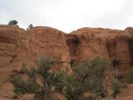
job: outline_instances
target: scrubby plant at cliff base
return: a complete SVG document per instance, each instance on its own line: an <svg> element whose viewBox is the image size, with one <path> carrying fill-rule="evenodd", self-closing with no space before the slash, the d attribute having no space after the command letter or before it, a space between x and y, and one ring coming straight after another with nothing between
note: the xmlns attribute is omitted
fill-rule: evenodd
<svg viewBox="0 0 133 100"><path fill-rule="evenodd" d="M92 60L88 60L74 63L72 69L73 67L74 73L75 71L75 76L78 81L79 85L76 91L78 91L74 94L78 95L75 97L77 97L82 94L87 91L91 92L96 99L100 98L100 99L102 98L106 98L108 95L108 91L109 87L108 87L111 81L111 65L110 61L105 59L96 58Z"/></svg>
<svg viewBox="0 0 133 100"><path fill-rule="evenodd" d="M58 64L58 62L56 59L45 57L41 57L37 62L36 67L32 67L30 70L24 63L23 66L23 72L28 75L28 80L24 80L20 77L17 76L12 78L12 83L13 83L15 88L14 92L18 95L29 93L35 93L35 100L50 100L50 96L53 92L57 92L57 91L65 95L68 100L85 100L84 94L85 92L89 92L93 94L93 100L94 98L97 100L102 98L106 98L108 95L108 87L110 83L111 80L110 73L110 64L109 61L103 59L97 58L93 60L89 60L78 62L73 62L72 67L74 74L72 75L71 76L64 72L53 73L49 71L53 66L54 64ZM41 81L41 85L36 81L37 79L38 77ZM106 71L109 70L109 72Z"/></svg>
<svg viewBox="0 0 133 100"><path fill-rule="evenodd" d="M120 81L118 79L114 79L112 83L113 96L113 98L115 98L119 95L120 91L121 85Z"/></svg>
<svg viewBox="0 0 133 100"><path fill-rule="evenodd" d="M133 83L133 68L131 68L128 72L128 82L129 84Z"/></svg>
<svg viewBox="0 0 133 100"><path fill-rule="evenodd" d="M36 67L31 67L33 68L29 69L28 68L25 64L21 65L23 66L22 72L27 75L28 75L28 80L25 80L20 77L19 76L19 75L12 78L12 83L13 83L15 88L14 92L16 93L16 98L19 94L20 95L28 93L35 93L35 100L50 100L50 95L55 91L63 92L65 95L65 89L67 88L71 88L73 87L75 83L72 76L68 76L65 72L53 73L50 72L50 70L54 64L58 64L58 61L59 60L48 57L41 57L37 62ZM37 81L38 77L41 82L41 86Z"/></svg>

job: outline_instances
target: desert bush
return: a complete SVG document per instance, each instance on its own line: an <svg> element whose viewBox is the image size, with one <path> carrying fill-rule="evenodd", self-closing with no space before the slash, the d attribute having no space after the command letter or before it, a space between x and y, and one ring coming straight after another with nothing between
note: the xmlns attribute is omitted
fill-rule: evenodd
<svg viewBox="0 0 133 100"><path fill-rule="evenodd" d="M129 70L128 73L128 83L131 83L129 84L133 83L133 68Z"/></svg>
<svg viewBox="0 0 133 100"><path fill-rule="evenodd" d="M35 100L49 100L50 98L50 94L56 91L60 92L65 95L68 100L83 100L84 96L83 93L86 92L90 92L97 98L103 98L107 97L108 89L107 87L109 82L109 74L110 73L106 74L107 69L111 68L110 67L110 62L103 59L97 58L93 60L89 60L78 62L73 62L72 67L74 74L72 75L68 75L67 73L63 72L53 73L55 72L50 72L50 70L54 64L58 64L58 60L51 58L45 57L41 57L37 62L36 67L33 67L30 69L29 70L25 64L23 64L23 72L28 75L29 79L28 80L24 80L20 77L14 77L12 81L15 87L15 92L18 96L19 95L27 93L35 93L35 98L40 98ZM38 75L41 81L42 85L38 84L36 80L37 79L36 75ZM107 78L108 76L108 80L106 80Z"/></svg>
<svg viewBox="0 0 133 100"><path fill-rule="evenodd" d="M26 81L24 81L21 77L15 76L17 77L14 77L13 81L12 81L15 87L14 93L15 92L17 97L17 95L19 95L27 93L33 93L34 91L34 93L40 90L38 89L41 88L35 81L30 79Z"/></svg>
<svg viewBox="0 0 133 100"><path fill-rule="evenodd" d="M75 84L74 80L72 76L68 76L65 72L61 72L55 73L49 72L53 65L58 63L58 60L53 58L45 57L41 57L41 58L37 60L36 67L33 67L29 69L28 68L25 63L21 66L23 66L22 72L24 72L24 74L28 75L28 80L24 80L20 77L16 76L12 78L12 83L13 83L15 88L14 93L15 91L16 95L21 95L27 93L35 93L35 100L49 100L50 98L51 93L53 93L55 91L59 91L63 93L63 94L67 94L65 93L70 91L68 90L71 89L74 85ZM36 80L38 78L42 81L41 82L42 85L38 84ZM39 77L37 77L38 75Z"/></svg>
<svg viewBox="0 0 133 100"><path fill-rule="evenodd" d="M120 92L121 83L120 82L118 79L114 79L112 83L112 88L113 94L113 98L116 98Z"/></svg>
<svg viewBox="0 0 133 100"><path fill-rule="evenodd" d="M76 81L78 82L78 86L73 88L72 92L68 92L72 94L71 95L69 94L70 97L74 99L69 99L72 100L78 100L78 99L83 93L88 91L94 94L96 96L94 97L100 98L98 97L103 98L107 97L109 81L110 81L110 73L107 74L106 72L111 68L111 64L109 60L102 59L98 58L96 58L92 60L89 60L78 62L73 63L72 68L74 72Z"/></svg>
<svg viewBox="0 0 133 100"><path fill-rule="evenodd" d="M18 95L28 93L35 93L35 95L39 95L41 99L39 100L49 100L49 96L51 91L51 88L53 83L52 82L54 81L51 81L51 76L52 78L54 74L50 73L49 70L56 62L57 64L57 61L55 59L46 57L43 57L39 58L36 65L37 65L37 67L33 67L30 69L27 68L26 64L21 65L23 66L22 72L23 70L24 74L28 75L28 80L24 80L20 77L17 76L12 78L12 83L13 83L15 88L14 92ZM42 85L38 84L36 80L37 79L37 75L38 75L41 81Z"/></svg>
<svg viewBox="0 0 133 100"><path fill-rule="evenodd" d="M31 24L30 24L27 29L28 30L33 29L33 25Z"/></svg>
<svg viewBox="0 0 133 100"><path fill-rule="evenodd" d="M17 25L18 21L16 20L12 20L7 24L10 25Z"/></svg>

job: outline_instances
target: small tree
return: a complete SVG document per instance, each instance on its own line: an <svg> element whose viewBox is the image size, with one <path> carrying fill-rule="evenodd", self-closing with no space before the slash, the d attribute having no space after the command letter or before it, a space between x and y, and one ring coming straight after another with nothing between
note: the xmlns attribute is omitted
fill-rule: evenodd
<svg viewBox="0 0 133 100"><path fill-rule="evenodd" d="M16 20L12 20L7 24L10 25L17 25L18 21Z"/></svg>
<svg viewBox="0 0 133 100"><path fill-rule="evenodd" d="M73 68L73 69L75 73L75 77L77 81L78 79L78 87L75 87L75 89L76 90L72 91L72 94L74 99L71 100L78 100L79 96L80 96L85 92L89 91L93 94L94 94L97 99L100 97L100 98L104 98L107 97L108 93L108 87L111 80L111 73L110 73L111 71L111 65L110 61L104 59L96 58L92 60L81 61L83 62L78 62L74 63ZM110 71L110 72L108 72L108 70L110 70Z"/></svg>
<svg viewBox="0 0 133 100"><path fill-rule="evenodd" d="M36 99L34 100L49 100L50 95L50 92L54 91L52 89L53 85L52 87L54 81L50 80L54 77L55 74L49 72L49 71L53 65L57 63L57 61L55 59L47 57L43 57L38 60L36 66L37 64L37 67L33 67L30 69L29 70L25 64L23 64L23 67L22 72L27 75L28 75L28 80L24 80L20 77L16 76L12 78L12 81L15 87L15 88L14 92L18 95L29 93L35 93L35 97ZM36 78L39 78L41 82L42 85L38 84L36 80L38 79ZM40 77L37 77L38 76Z"/></svg>
<svg viewBox="0 0 133 100"><path fill-rule="evenodd" d="M30 24L27 29L28 30L32 29L34 27L32 26L34 25Z"/></svg>

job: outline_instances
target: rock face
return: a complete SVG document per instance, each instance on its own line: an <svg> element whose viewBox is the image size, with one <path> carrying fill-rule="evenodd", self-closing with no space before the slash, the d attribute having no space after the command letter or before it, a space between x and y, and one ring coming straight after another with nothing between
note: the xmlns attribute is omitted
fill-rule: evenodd
<svg viewBox="0 0 133 100"><path fill-rule="evenodd" d="M0 90L3 91L8 91L6 90L8 89L4 90L6 88L2 88L4 82L8 81L13 71L19 71L20 68L22 63L31 64L31 65L34 64L35 60L40 56L46 55L50 55L58 57L60 59L61 65L56 67L55 70L63 70L71 72L71 69L69 63L71 59L70 58L67 45L66 46L65 34L62 32L58 30L52 28L46 27L35 27L34 29L26 31L17 27L13 26L7 26L3 27L0 27ZM2 93L0 93L0 96L3 96Z"/></svg>
<svg viewBox="0 0 133 100"><path fill-rule="evenodd" d="M107 58L109 57L108 54L106 46L104 41L96 35L96 32L92 32L94 31L88 28L82 28L84 29L80 29L76 31L74 31L70 34L75 35L75 38L76 36L78 41L77 43L76 50L75 54L76 52L75 59L78 60L82 60L90 58L93 58L98 56ZM69 45L68 46L69 48Z"/></svg>
<svg viewBox="0 0 133 100"><path fill-rule="evenodd" d="M48 27L36 27L31 30L25 31L22 32L21 41L21 46L23 47L21 47L23 54L24 58L23 56L23 61L28 62L26 61L33 63L30 61L35 61L38 57L46 55L51 55L60 59L61 65L63 65L63 67L61 66L57 66L55 70L62 69L60 70L65 70L70 69L70 66L68 64L70 61L71 60L69 55L68 48L66 44L65 35L64 33L58 30ZM25 59L26 58L28 59Z"/></svg>
<svg viewBox="0 0 133 100"><path fill-rule="evenodd" d="M123 69L126 68L131 65L133 60L131 59L133 54L132 53L132 44L133 38L132 40L133 35L131 33L131 28L129 32L129 28L125 30L115 30L111 29L95 28L84 28L71 32L71 34L67 35L67 42L69 49L70 55L72 55L71 57L72 61L73 59L76 60L91 59L91 58L99 56L105 58L110 58L118 62L117 65L118 66ZM75 53L72 53L73 52Z"/></svg>
<svg viewBox="0 0 133 100"><path fill-rule="evenodd" d="M19 71L20 68L21 70L21 64L24 63L31 65L34 64L35 60L40 56L47 55L51 55L59 58L59 59L61 63L59 66L55 66L54 70L57 71L62 70L66 71L70 73L72 72L70 65L71 62L76 60L77 61L87 59L91 59L95 57L110 58L116 61L118 66L121 70L126 69L132 65L133 63L133 28L130 27L124 30L102 29L104 28L82 28L72 32L70 34L66 34L63 32L53 28L39 26L34 28L30 30L25 30L20 28L16 26L0 26L0 92L0 98L5 98L5 100L7 100L12 97L12 91L11 93L12 86L13 85L8 85L8 87L9 88L4 87L7 83L10 84L9 81L10 77L14 71ZM8 91L8 88L10 93L6 95L3 91Z"/></svg>

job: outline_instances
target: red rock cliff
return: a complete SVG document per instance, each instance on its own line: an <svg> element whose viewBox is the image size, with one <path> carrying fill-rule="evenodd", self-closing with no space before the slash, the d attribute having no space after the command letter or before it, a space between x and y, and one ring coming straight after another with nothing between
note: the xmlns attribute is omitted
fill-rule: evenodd
<svg viewBox="0 0 133 100"><path fill-rule="evenodd" d="M121 69L126 69L131 66L132 66L133 62L133 52L132 54L133 46L133 28L130 27L124 30L102 29L104 28L85 28L79 29L70 33L71 34L66 34L63 32L53 28L47 27L34 27L33 29L29 30L24 30L18 27L14 26L0 26L0 97L5 97L9 98L13 96L12 90L12 86L9 81L9 78L13 70L19 70L20 67L22 63L24 63L33 64L36 58L40 56L45 54L55 56L59 58L61 63L61 65L56 67L55 70L64 70L71 73L71 69L69 63L74 60L82 60L99 56L105 58L110 58L118 62L117 65ZM7 88L7 85L4 84L9 84Z"/></svg>

